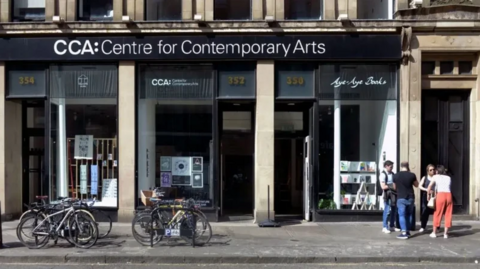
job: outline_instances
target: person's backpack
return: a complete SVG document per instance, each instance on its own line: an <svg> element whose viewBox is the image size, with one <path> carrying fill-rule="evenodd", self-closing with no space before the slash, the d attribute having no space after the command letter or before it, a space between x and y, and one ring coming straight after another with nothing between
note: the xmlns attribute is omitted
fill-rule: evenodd
<svg viewBox="0 0 480 269"><path fill-rule="evenodd" d="M380 179L379 177L376 181L376 194L377 196L381 196L382 195L384 190L382 189L380 181ZM386 181L388 180L388 175L383 169L381 173L385 175ZM392 178L394 174L394 173L393 171L392 174Z"/></svg>

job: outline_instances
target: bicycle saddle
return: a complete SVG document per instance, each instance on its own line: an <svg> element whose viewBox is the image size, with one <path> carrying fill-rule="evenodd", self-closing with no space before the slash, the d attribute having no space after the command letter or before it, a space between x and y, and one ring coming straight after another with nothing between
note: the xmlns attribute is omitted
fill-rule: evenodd
<svg viewBox="0 0 480 269"><path fill-rule="evenodd" d="M47 197L49 196L40 196L38 195L34 197L37 199L42 200L49 198Z"/></svg>

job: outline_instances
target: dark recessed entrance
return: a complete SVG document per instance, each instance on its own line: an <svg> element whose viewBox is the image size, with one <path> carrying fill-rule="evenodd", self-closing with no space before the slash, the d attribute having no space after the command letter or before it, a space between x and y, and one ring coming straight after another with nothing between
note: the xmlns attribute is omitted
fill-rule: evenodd
<svg viewBox="0 0 480 269"><path fill-rule="evenodd" d="M442 164L448 169L448 173L452 178L452 193L454 200L454 213L459 214L468 214L469 204L469 99L470 91L454 91L436 90L434 91L423 91L422 106L422 168L429 164Z"/></svg>

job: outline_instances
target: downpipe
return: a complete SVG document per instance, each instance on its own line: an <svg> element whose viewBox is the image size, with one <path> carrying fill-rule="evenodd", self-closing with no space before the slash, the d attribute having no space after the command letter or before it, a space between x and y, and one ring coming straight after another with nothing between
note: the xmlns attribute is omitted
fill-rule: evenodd
<svg viewBox="0 0 480 269"><path fill-rule="evenodd" d="M475 201L477 204L477 220L480 220L480 199L478 198L476 198Z"/></svg>

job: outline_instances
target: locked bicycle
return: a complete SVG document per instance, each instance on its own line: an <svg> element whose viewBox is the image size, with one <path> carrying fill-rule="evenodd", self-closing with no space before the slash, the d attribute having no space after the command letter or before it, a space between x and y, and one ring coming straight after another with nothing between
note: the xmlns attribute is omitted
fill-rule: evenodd
<svg viewBox="0 0 480 269"><path fill-rule="evenodd" d="M212 231L210 223L193 199L168 201L158 198L149 198L154 204L153 208L148 208L143 210L137 211L132 223L132 235L140 245L151 246L158 244L164 237L170 240L177 239L181 239L194 246L200 246L208 243L212 236ZM157 197L163 197L164 193L157 191Z"/></svg>
<svg viewBox="0 0 480 269"><path fill-rule="evenodd" d="M29 248L42 248L52 239L56 244L59 239L65 239L71 244L79 248L90 248L98 241L98 231L97 224L88 211L81 209L77 209L72 205L78 201L68 198L63 198L59 204L48 204L44 203L35 207L31 212L23 216L16 230L17 236L20 242ZM46 197L37 197L39 198L46 199Z"/></svg>

